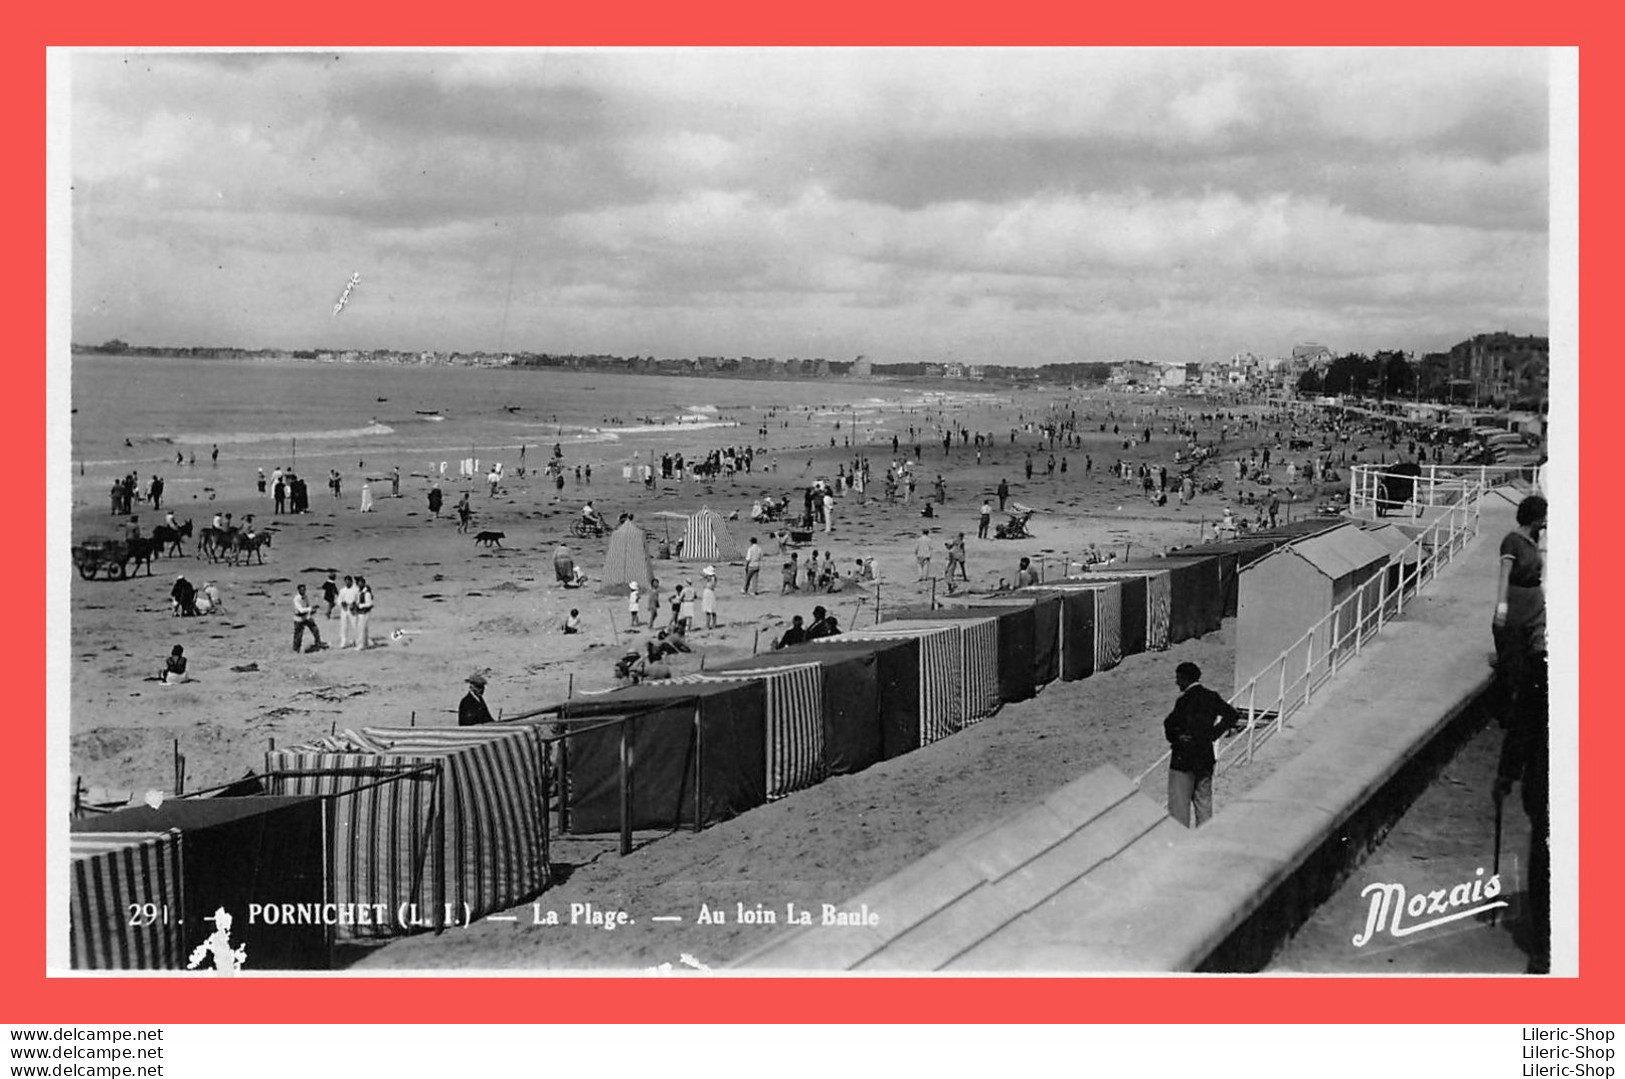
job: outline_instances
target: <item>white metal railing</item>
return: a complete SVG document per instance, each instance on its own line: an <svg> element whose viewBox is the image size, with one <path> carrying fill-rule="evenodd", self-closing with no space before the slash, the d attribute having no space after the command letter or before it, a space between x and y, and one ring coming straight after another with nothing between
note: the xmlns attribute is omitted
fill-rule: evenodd
<svg viewBox="0 0 1625 1079"><path fill-rule="evenodd" d="M1402 615L1407 604L1437 577L1439 570L1458 555L1479 529L1482 499L1490 487L1471 482L1465 489L1465 497L1451 505L1407 546L1392 555L1383 570L1367 580L1233 694L1228 702L1245 716L1245 725L1238 736L1217 755L1216 775L1239 763L1250 763L1257 748L1282 730L1289 716L1308 705L1316 691L1339 672L1347 661L1360 654L1364 643ZM1168 763L1172 752L1165 752L1134 780L1139 787Z"/></svg>
<svg viewBox="0 0 1625 1079"><path fill-rule="evenodd" d="M1407 508L1412 515L1420 515L1429 509L1454 505L1464 500L1472 489L1486 490L1505 483L1534 484L1538 468L1535 464L1422 465L1420 476L1393 472L1389 466L1358 464L1350 468L1349 511L1352 516L1375 520L1383 508ZM1402 500L1386 496L1385 490L1402 489L1408 484L1411 489L1411 498Z"/></svg>

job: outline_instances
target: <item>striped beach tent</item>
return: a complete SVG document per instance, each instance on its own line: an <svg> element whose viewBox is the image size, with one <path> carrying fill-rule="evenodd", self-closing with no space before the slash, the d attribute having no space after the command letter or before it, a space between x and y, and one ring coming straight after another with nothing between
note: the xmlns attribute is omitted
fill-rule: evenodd
<svg viewBox="0 0 1625 1079"><path fill-rule="evenodd" d="M845 680L837 682L846 692L837 695L831 684L843 671L873 679L873 697L860 695L846 704L847 713L832 720L826 731L826 751L831 772L855 771L879 760L889 760L920 747L920 643L912 638L855 639L851 634L842 634L779 650L767 657L787 663L812 659L826 668L826 702L840 702L852 694ZM861 695L868 691L855 681L852 685Z"/></svg>
<svg viewBox="0 0 1625 1079"><path fill-rule="evenodd" d="M791 666L733 666L726 670L713 669L671 679L678 684L736 681L761 681L766 692L766 736L765 740L766 796L771 800L814 785L824 778L823 697L823 672L817 663L807 662Z"/></svg>
<svg viewBox="0 0 1625 1079"><path fill-rule="evenodd" d="M266 753L267 784L275 794L356 794L332 799L334 902L380 904L392 915L386 924L337 927L338 939L384 937L443 927L439 882L444 881L444 902L452 905L451 925L510 907L538 895L548 883L546 810L543 794L544 747L536 726L515 723L472 728L368 728L346 733L351 750L317 744ZM424 765L438 766L436 771L380 782L386 772Z"/></svg>
<svg viewBox="0 0 1625 1079"><path fill-rule="evenodd" d="M838 652L827 649L801 650L789 649L731 660L707 669L718 674L811 665L816 667L820 683L822 746L822 769L825 774L852 774L882 759L883 741L880 716L878 660L874 651Z"/></svg>
<svg viewBox="0 0 1625 1079"><path fill-rule="evenodd" d="M1121 662L1121 585L1116 582L1085 583L1068 581L1047 582L1043 588L1061 596L1063 600L1060 651L1061 649L1061 680L1072 681L1112 668Z"/></svg>
<svg viewBox="0 0 1625 1079"><path fill-rule="evenodd" d="M1062 600L1058 594L1024 590L1017 592L978 598L974 607L992 610L1012 610L1029 612L1032 620L1029 653L1032 667L1032 686L1034 693L1059 678L1059 652ZM1005 624L1001 623L1000 631L1001 663L1001 678L1004 670L1003 654L1021 648L1028 639L1019 623L1014 626L1016 645L1014 650L1006 643L1011 634L1006 632ZM1006 701L1022 698L1007 696Z"/></svg>
<svg viewBox="0 0 1625 1079"><path fill-rule="evenodd" d="M882 628L895 626L944 627L953 631L960 639L961 687L964 721L967 726L995 714L1003 702L1000 687L998 617L988 612L966 613L944 618L940 610L927 615L889 620L882 624Z"/></svg>
<svg viewBox="0 0 1625 1079"><path fill-rule="evenodd" d="M1034 656L1037 647L1035 601L1030 598L996 600L977 598L969 605L943 607L932 611L910 608L898 612L897 617L915 621L995 619L997 650L997 692L1001 703L1013 703L1031 698L1035 694L1036 668ZM1050 662L1053 662L1054 640L1050 644Z"/></svg>
<svg viewBox="0 0 1625 1079"><path fill-rule="evenodd" d="M766 690L761 680L684 684L667 681L645 683L590 697L576 697L562 705L562 719L599 721L565 742L566 831L577 834L617 831L621 827L621 770L623 734L633 770L630 776L630 825L635 829L668 829L686 825L705 826L737 815L766 802Z"/></svg>
<svg viewBox="0 0 1625 1079"><path fill-rule="evenodd" d="M883 623L879 626L844 633L837 638L823 638L812 643L822 646L828 641L913 639L919 643L918 675L919 679L918 729L920 746L928 745L961 729L965 724L961 668L962 662L960 635L956 629L942 625L911 625Z"/></svg>
<svg viewBox="0 0 1625 1079"><path fill-rule="evenodd" d="M232 941L246 948L246 967L255 970L323 969L330 965L329 933L324 925L273 923L249 918L250 904L270 905L295 904L309 910L329 900L324 853L326 849L326 818L322 801L316 797L224 796L164 800L157 808L141 804L72 823L73 833L152 835L172 831L180 835L183 904L172 915L185 921L195 947L207 932L205 927L216 910L223 909L233 916Z"/></svg>
<svg viewBox="0 0 1625 1079"><path fill-rule="evenodd" d="M1118 582L1122 587L1122 651L1124 656L1167 649L1171 589L1169 572L1137 571L1087 573L1084 577L1070 578L1057 584Z"/></svg>
<svg viewBox="0 0 1625 1079"><path fill-rule="evenodd" d="M643 589L650 585L652 573L647 553L645 532L631 521L625 521L610 534L600 590L601 594L626 595L629 591L629 584L634 581Z"/></svg>
<svg viewBox="0 0 1625 1079"><path fill-rule="evenodd" d="M71 965L76 969L117 970L179 969L185 965L186 954L181 921L184 913L182 837L178 831L109 833L86 831L69 834ZM155 914L150 921L144 915L149 909Z"/></svg>
<svg viewBox="0 0 1625 1079"><path fill-rule="evenodd" d="M742 559L742 551L735 542L724 517L704 506L687 519L680 561L728 561Z"/></svg>
<svg viewBox="0 0 1625 1079"><path fill-rule="evenodd" d="M1220 560L1209 557L1167 557L1132 561L1113 565L1112 573L1152 571L1168 572L1169 576L1170 608L1169 621L1169 645L1204 635L1219 628L1224 617L1225 601L1225 587Z"/></svg>

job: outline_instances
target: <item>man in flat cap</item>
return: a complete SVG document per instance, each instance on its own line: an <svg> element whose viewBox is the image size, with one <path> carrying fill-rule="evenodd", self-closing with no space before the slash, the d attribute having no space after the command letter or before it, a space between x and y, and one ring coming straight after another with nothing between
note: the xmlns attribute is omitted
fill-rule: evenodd
<svg viewBox="0 0 1625 1079"><path fill-rule="evenodd" d="M460 703L459 710L459 726L470 726L490 723L494 721L483 698L486 680L481 672L477 671L466 678L469 687L468 691Z"/></svg>

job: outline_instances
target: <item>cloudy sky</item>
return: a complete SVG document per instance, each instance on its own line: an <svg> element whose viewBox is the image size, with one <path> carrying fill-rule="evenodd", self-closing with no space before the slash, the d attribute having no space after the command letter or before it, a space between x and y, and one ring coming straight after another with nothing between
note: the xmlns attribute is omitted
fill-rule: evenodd
<svg viewBox="0 0 1625 1079"><path fill-rule="evenodd" d="M1308 339L1342 350L1435 349L1486 330L1547 333L1548 73L1544 51L749 50L724 51L185 54L74 52L64 119L71 134L73 340L141 343L777 356L1028 363L1123 359L1198 360L1249 350L1272 356ZM352 272L362 280L341 315L332 309Z"/></svg>

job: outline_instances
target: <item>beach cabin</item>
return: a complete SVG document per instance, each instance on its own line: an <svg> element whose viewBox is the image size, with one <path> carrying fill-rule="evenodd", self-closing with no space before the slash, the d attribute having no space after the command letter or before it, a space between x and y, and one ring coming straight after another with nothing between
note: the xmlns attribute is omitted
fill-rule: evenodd
<svg viewBox="0 0 1625 1079"><path fill-rule="evenodd" d="M1351 608L1335 627L1328 624L1307 641L1299 641L1334 608L1361 588L1369 589L1371 603L1377 602L1382 574L1389 561L1389 547L1353 523L1288 544L1252 564L1240 573L1236 643L1235 685L1239 691L1251 678L1271 669L1258 691L1261 701L1267 691L1272 700L1280 681L1271 664L1289 647L1294 649L1287 661L1286 683L1289 687L1307 672L1318 679L1323 673L1334 643L1352 632L1356 612Z"/></svg>

